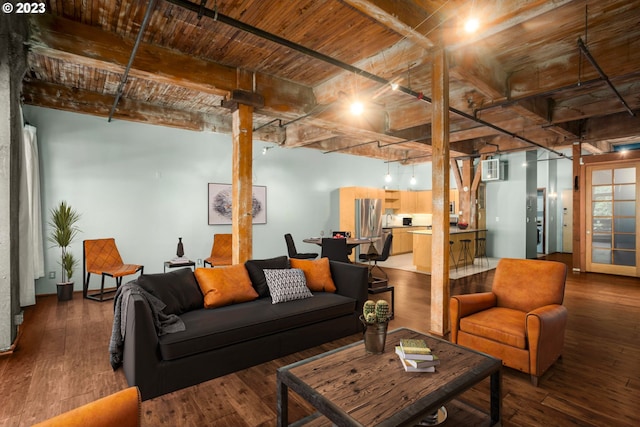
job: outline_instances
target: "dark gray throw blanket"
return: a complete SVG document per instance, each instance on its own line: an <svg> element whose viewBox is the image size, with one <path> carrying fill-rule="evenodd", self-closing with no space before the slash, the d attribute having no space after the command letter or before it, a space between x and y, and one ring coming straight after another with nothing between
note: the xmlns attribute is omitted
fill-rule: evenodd
<svg viewBox="0 0 640 427"><path fill-rule="evenodd" d="M123 350L124 342L125 338L127 305L129 301L129 295L134 294L142 296L149 306L151 310L154 321L156 332L159 336L185 330L185 326L181 318L174 314L167 315L162 310L167 306L164 302L147 292L140 286L135 281L131 281L120 287L116 294L114 304L114 316L111 339L109 344L110 360L111 365L114 371L122 364Z"/></svg>

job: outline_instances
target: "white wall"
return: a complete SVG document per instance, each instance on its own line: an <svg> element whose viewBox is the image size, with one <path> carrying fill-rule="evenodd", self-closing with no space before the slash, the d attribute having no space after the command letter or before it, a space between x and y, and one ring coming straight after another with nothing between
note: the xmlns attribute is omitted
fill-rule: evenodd
<svg viewBox="0 0 640 427"><path fill-rule="evenodd" d="M564 188L571 188L572 172L572 162L568 159L541 161L548 158L547 150L540 152L521 152L501 155L500 160L508 162L508 179L504 181L490 182L486 183L487 229L488 227L487 252L489 256L499 258L504 257L527 258L527 241L531 246L528 251L532 258L537 238L531 226L529 242L527 240L527 169L535 168L536 173L534 178L533 169L528 172L534 185L530 190L533 213L531 221L535 224L535 186L547 188L547 241L552 243L546 247L549 253L562 250L562 228L561 224L562 206L558 199L550 201L549 194L553 191L559 195ZM526 161L527 167L522 167Z"/></svg>
<svg viewBox="0 0 640 427"><path fill-rule="evenodd" d="M499 160L508 162L508 178L503 181L492 181L486 183L486 225L488 230L487 235L487 255L493 257L526 258L526 203L527 199L526 186L526 168L522 166L526 159L525 152L520 152L507 155L501 155Z"/></svg>
<svg viewBox="0 0 640 427"><path fill-rule="evenodd" d="M24 110L26 119L37 128L40 153L44 219L48 221L48 211L61 200L66 200L83 215L79 224L82 231L70 250L81 260L83 239L114 237L125 262L144 264L146 273L163 272L163 262L175 256L178 237L182 237L186 256L195 259L207 257L210 252L213 233L230 232L231 226L211 226L207 224L207 183L231 183L231 138L227 135L187 131L123 121L113 121L85 115L27 106ZM262 156L262 147L274 145L254 142L254 184L267 186L267 224L253 226L253 258L262 258L287 254L283 234L291 232L300 251L319 249L301 242L303 238L338 228L337 188L345 186L383 187L388 165L383 161L338 153L324 154L317 150L272 148ZM56 279L43 278L37 281L36 292L40 294L55 292L55 284L60 275L58 261L60 252L55 248L45 248L45 272L56 271ZM393 188L408 188L413 168L392 164ZM430 168L416 166L417 188L430 182ZM82 288L82 265L73 275L76 291ZM44 224L44 233L48 236L49 228ZM92 287L100 282L93 278Z"/></svg>

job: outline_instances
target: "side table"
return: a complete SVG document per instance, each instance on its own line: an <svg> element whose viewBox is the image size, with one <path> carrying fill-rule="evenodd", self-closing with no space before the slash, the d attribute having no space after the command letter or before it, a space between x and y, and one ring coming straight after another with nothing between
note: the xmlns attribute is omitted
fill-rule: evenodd
<svg viewBox="0 0 640 427"><path fill-rule="evenodd" d="M167 268L172 269L172 268L187 267L191 267L194 271L195 269L195 262L191 260L188 260L188 262L181 262L177 263L170 261L165 261L164 264L164 271L166 274Z"/></svg>
<svg viewBox="0 0 640 427"><path fill-rule="evenodd" d="M394 286L386 285L388 286L376 287L369 287L368 290L368 294L372 295L386 292L390 292L391 294L391 312L392 314L391 319L393 319L395 314L394 303Z"/></svg>

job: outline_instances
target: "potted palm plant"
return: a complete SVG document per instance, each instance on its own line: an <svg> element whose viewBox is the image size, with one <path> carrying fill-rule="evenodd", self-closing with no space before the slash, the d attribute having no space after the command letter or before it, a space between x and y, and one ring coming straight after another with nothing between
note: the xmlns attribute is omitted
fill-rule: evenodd
<svg viewBox="0 0 640 427"><path fill-rule="evenodd" d="M78 261L68 249L79 231L80 231L76 225L81 216L64 201L61 201L59 205L50 210L51 219L49 225L52 229L48 240L61 249L61 257L60 261L61 269L61 280L57 285L57 295L59 301L64 301L72 299L74 286L72 279L73 273Z"/></svg>

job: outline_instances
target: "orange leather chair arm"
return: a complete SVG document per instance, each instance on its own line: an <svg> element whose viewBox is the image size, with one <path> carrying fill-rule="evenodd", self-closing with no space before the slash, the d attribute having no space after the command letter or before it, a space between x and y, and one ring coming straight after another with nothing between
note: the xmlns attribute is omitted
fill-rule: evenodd
<svg viewBox="0 0 640 427"><path fill-rule="evenodd" d="M451 297L452 305L454 300L456 301L459 308L460 317L464 317L469 315L496 306L496 296L490 292L486 292L484 293L479 293L460 295Z"/></svg>
<svg viewBox="0 0 640 427"><path fill-rule="evenodd" d="M490 292L486 292L484 293L479 293L460 295L454 296L450 298L450 310L451 332L451 341L457 344L457 334L458 332L460 319L471 314L496 306L496 296Z"/></svg>
<svg viewBox="0 0 640 427"><path fill-rule="evenodd" d="M528 339L530 358L530 373L533 375L539 375L545 370L561 355L564 343L564 333L568 317L568 311L564 306L555 304L538 308L528 313L526 317L526 332Z"/></svg>
<svg viewBox="0 0 640 427"><path fill-rule="evenodd" d="M140 427L140 396L138 388L134 386L82 406L35 425L35 427L78 427L82 426L103 427Z"/></svg>

